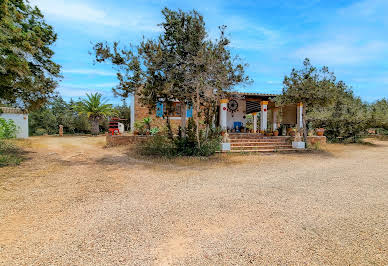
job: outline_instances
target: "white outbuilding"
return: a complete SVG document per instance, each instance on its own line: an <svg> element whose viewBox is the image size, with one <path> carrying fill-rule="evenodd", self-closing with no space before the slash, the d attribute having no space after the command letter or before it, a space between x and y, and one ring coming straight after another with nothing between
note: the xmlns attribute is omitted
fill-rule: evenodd
<svg viewBox="0 0 388 266"><path fill-rule="evenodd" d="M19 108L0 107L0 117L5 119L8 120L10 119L14 121L14 122L18 128L18 130L16 136L18 138L28 138L29 134L28 119L28 113Z"/></svg>

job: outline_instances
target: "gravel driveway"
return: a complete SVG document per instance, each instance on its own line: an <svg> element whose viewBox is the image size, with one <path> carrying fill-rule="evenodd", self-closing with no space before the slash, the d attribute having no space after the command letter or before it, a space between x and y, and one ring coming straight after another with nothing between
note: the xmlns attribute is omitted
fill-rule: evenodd
<svg viewBox="0 0 388 266"><path fill-rule="evenodd" d="M268 264L318 264L353 265L369 264L388 265L388 142L376 142L374 146L360 145L329 145L325 153L255 155L218 155L210 159L146 160L134 157L127 147L104 149L104 137L41 137L31 139L30 158L18 167L0 168L0 265L94 265L127 264L143 265L164 264L183 265Z"/></svg>

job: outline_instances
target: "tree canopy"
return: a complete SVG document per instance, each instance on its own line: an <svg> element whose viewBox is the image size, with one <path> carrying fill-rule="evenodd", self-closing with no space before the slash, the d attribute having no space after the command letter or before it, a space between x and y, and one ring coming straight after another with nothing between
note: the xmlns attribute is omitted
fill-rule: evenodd
<svg viewBox="0 0 388 266"><path fill-rule="evenodd" d="M54 95L54 91L57 86L57 82L60 77L60 66L52 60L54 53L50 47L57 40L57 36L52 26L48 25L45 21L43 15L37 7L31 7L26 0L1 0L0 5L0 103L16 105L26 109L33 109L38 107Z"/></svg>
<svg viewBox="0 0 388 266"><path fill-rule="evenodd" d="M238 57L233 57L228 47L230 41L224 36L225 26L220 27L220 37L216 40L209 40L203 17L196 11L185 12L181 10L175 11L166 8L161 11L165 19L160 25L163 31L158 38L145 40L135 47L119 48L119 43L115 42L111 47L108 43L97 43L94 47L97 62L110 62L116 67L119 84L114 90L116 94L125 97L132 93L137 93L140 101L151 109L156 108L157 103L162 99L167 106L165 114L168 118L168 110L172 102L178 100L184 105L192 105L196 111L194 118L198 127L200 118L203 120L202 107L215 107L219 98L231 91L235 85L247 82L248 78L245 74L245 64L241 63ZM214 116L215 108L204 108L212 113L207 114L210 117ZM181 122L185 122L184 117Z"/></svg>
<svg viewBox="0 0 388 266"><path fill-rule="evenodd" d="M74 105L74 108L78 113L87 115L87 116L91 122L92 126L91 133L95 135L99 134L99 122L104 118L114 113L114 111L111 104L107 104L105 99L102 98L102 94L98 93L86 94L86 99L81 100Z"/></svg>

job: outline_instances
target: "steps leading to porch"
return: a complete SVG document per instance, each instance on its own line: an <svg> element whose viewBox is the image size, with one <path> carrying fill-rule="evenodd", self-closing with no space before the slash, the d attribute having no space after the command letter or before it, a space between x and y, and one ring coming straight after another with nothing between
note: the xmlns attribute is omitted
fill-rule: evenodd
<svg viewBox="0 0 388 266"><path fill-rule="evenodd" d="M296 151L296 149L293 149L291 144L289 141L290 137L278 136L279 137L271 136L264 136L259 134L245 133L230 133L229 135L231 146L231 152L265 152L288 151Z"/></svg>

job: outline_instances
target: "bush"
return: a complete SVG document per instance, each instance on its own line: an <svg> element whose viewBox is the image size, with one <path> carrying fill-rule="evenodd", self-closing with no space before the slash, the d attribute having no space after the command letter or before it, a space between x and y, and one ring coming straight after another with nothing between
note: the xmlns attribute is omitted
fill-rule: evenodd
<svg viewBox="0 0 388 266"><path fill-rule="evenodd" d="M0 140L0 167L14 165L19 165L22 160L22 159L21 155L22 151L19 147L12 143L8 141L4 140Z"/></svg>
<svg viewBox="0 0 388 266"><path fill-rule="evenodd" d="M169 138L167 133L154 136L147 141L138 145L138 152L143 155L150 155L171 157L180 156L211 156L220 148L221 138L219 129L210 129L207 135L201 130L199 135L201 144L199 147L196 135L196 128L192 119L189 119L188 125L186 129L186 133L184 137L180 128L178 135Z"/></svg>
<svg viewBox="0 0 388 266"><path fill-rule="evenodd" d="M7 139L16 138L16 134L18 130L18 128L15 124L13 120L9 119L10 120L5 120L4 118L0 118L0 139Z"/></svg>
<svg viewBox="0 0 388 266"><path fill-rule="evenodd" d="M47 130L43 128L37 128L35 131L34 135L37 136L41 136L47 134L48 134Z"/></svg>
<svg viewBox="0 0 388 266"><path fill-rule="evenodd" d="M163 135L158 135L151 137L149 140L142 143L138 144L137 149L140 154L149 156L150 155L161 156L172 157L177 155L176 147L174 142Z"/></svg>

